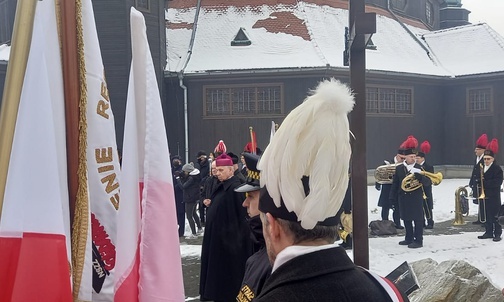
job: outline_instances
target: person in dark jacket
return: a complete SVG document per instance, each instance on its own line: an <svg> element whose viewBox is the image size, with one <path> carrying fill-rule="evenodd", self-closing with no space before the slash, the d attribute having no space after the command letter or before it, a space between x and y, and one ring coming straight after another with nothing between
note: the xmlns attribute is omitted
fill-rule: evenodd
<svg viewBox="0 0 504 302"><path fill-rule="evenodd" d="M263 225L263 232L272 270L255 302L298 301L308 302L331 301L357 301L376 302L393 301L392 297L398 298L395 286L379 282L383 279L355 265L348 256L344 249L334 245L339 220L336 214L341 207L343 198L347 190L350 155L350 131L347 116L353 105L353 100L350 90L343 84L333 79L323 81L313 93L288 114L259 160L258 168L261 172L261 190L259 202L260 217Z"/></svg>
<svg viewBox="0 0 504 302"><path fill-rule="evenodd" d="M259 214L260 214L258 207L260 190L260 173L256 166L260 156L246 152L243 156L248 168L246 182L234 189L237 192L246 192L247 196L243 203L243 207L247 209L248 217L248 223L250 228L252 241L255 247L255 253L247 259L245 270L245 274L242 283L241 288L236 298L236 302L249 302L254 300L259 294L266 280L271 272L271 266L269 261L262 230L262 225Z"/></svg>
<svg viewBox="0 0 504 302"><path fill-rule="evenodd" d="M200 174L199 170L195 168L190 162L189 164L185 164L182 168L183 174L177 180L179 184L183 190L183 198L184 200L186 217L189 223L191 230L192 234L185 238L188 239L193 239L197 237L196 227L195 224L197 225L199 234L202 232L202 228L199 217L196 213L196 205L199 200L200 196Z"/></svg>
<svg viewBox="0 0 504 302"><path fill-rule="evenodd" d="M211 162L210 177L207 178L205 182L201 191L201 197L200 201L199 206L200 219L203 226L205 225L206 211L207 207L205 204L211 202L211 198L213 193L217 187L220 182L216 176L216 164L215 160Z"/></svg>
<svg viewBox="0 0 504 302"><path fill-rule="evenodd" d="M478 205L478 211L477 220L472 222L474 224L483 224L481 217L483 213L482 205L484 201L477 198L481 195L481 169L483 169L484 164L483 155L486 148L488 144L488 138L487 134L482 134L477 140L475 150L476 159L473 168L470 180L469 185L472 191L472 197L475 198L473 202Z"/></svg>
<svg viewBox="0 0 504 302"><path fill-rule="evenodd" d="M426 199L424 199L423 205L425 218L427 221L427 223L424 223L425 229L433 229L434 224L433 215L433 203L432 186L424 186L423 188L425 195ZM426 162L425 156L430 152L431 147L429 141L424 141L420 146L420 151L417 152L416 159L416 163L420 165L422 170L427 172L434 173L434 167Z"/></svg>
<svg viewBox="0 0 504 302"><path fill-rule="evenodd" d="M483 216L485 228L485 233L477 238L482 239L491 239L495 242L501 241L502 227L498 222L498 217L501 205L501 194L500 190L503 182L503 173L502 169L495 161L495 155L498 150L498 143L497 139L493 139L489 144L486 150L485 149L483 159L485 164L484 167L483 183L482 187L485 194L485 199L483 199Z"/></svg>
<svg viewBox="0 0 504 302"><path fill-rule="evenodd" d="M422 186L428 186L432 184L431 179L421 174L421 166L416 163L416 147L417 141L413 136L409 136L405 143L405 160L402 165L397 165L389 197L392 203L399 203L400 217L404 221L405 233L405 239L399 242L399 245L406 245L410 248L419 248L423 247L423 241L424 217L423 206L424 200L423 195ZM403 179L409 174L413 174L414 179L422 185L411 191L405 191L401 186Z"/></svg>
<svg viewBox="0 0 504 302"><path fill-rule="evenodd" d="M181 160L179 156L172 156L172 175L173 179L175 200L177 216L178 230L179 237L184 237L185 229L185 206L183 200L183 190L181 184L177 181L177 177L179 177L183 174Z"/></svg>
<svg viewBox="0 0 504 302"><path fill-rule="evenodd" d="M382 208L381 212L381 216L382 220L389 220L389 213L392 209L392 218L394 222L396 229L405 229L401 225L399 208L399 204L391 204L391 200L389 199L390 191L392 184L388 183L381 184L377 182L375 184L375 188L380 191L381 190L378 202L378 206ZM405 157L404 153L404 149L400 148L397 153L393 160L394 164L399 164L403 162ZM387 161L386 164L390 164Z"/></svg>
<svg viewBox="0 0 504 302"><path fill-rule="evenodd" d="M246 220L247 212L242 206L245 197L243 193L235 192L235 188L240 185L240 181L234 176L233 164L231 159L227 154L223 154L216 159L216 175L220 182L210 199L205 201L207 207L207 218L202 246L201 259L200 288L200 301L234 301L239 290L244 274L246 261L253 251L250 236L250 230Z"/></svg>
<svg viewBox="0 0 504 302"><path fill-rule="evenodd" d="M238 167L239 160L238 156L231 152L228 153L228 154L231 158L233 162L234 176L235 176L240 180L241 184L245 183L246 179L244 175L240 172L239 165Z"/></svg>
<svg viewBox="0 0 504 302"><path fill-rule="evenodd" d="M200 190L202 191L206 181L210 176L210 172L211 160L209 160L205 151L201 150L197 153L196 159L197 157L197 161L195 166L200 172ZM206 217L205 212L206 214L206 206L203 204L202 199L200 199L197 206L198 211L201 222L204 226Z"/></svg>

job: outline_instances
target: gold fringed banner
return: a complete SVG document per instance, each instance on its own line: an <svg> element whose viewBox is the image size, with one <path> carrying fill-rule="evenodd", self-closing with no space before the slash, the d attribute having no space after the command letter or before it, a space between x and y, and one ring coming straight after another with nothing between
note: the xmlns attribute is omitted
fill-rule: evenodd
<svg viewBox="0 0 504 302"><path fill-rule="evenodd" d="M74 276L74 297L77 298L80 287L87 246L87 237L89 225L89 217L90 213L89 198L87 182L87 163L86 159L87 141L87 116L86 118L87 98L86 65L84 55L84 44L82 14L82 0L76 0L77 39L77 48L80 84L79 113L79 139L78 162L78 186L74 220L72 242L72 253L75 254L74 266L76 273ZM77 287L77 293L75 290Z"/></svg>

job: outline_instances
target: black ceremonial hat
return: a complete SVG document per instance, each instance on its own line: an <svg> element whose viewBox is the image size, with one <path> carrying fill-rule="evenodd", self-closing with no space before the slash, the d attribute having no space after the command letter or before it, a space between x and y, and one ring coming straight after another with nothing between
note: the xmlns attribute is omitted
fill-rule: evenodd
<svg viewBox="0 0 504 302"><path fill-rule="evenodd" d="M247 177L245 183L235 188L235 192L246 192L255 191L260 189L260 172L257 168L257 164L260 156L250 153L245 153L243 154L245 162L247 169Z"/></svg>

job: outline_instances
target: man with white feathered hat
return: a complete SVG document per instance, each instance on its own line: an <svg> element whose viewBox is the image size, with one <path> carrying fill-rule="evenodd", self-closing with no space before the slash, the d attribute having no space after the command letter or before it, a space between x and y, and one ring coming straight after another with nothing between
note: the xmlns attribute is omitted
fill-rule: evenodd
<svg viewBox="0 0 504 302"><path fill-rule="evenodd" d="M394 294L395 287L388 285L382 278L356 266L350 259L344 249L333 244L336 238L339 219L336 215L341 206L348 184L349 163L351 154L349 125L347 115L353 108L354 100L349 88L335 79L322 81L311 95L287 116L261 157L257 168L261 171L261 191L259 206L268 255L272 266L272 272L256 301L405 301L406 298Z"/></svg>

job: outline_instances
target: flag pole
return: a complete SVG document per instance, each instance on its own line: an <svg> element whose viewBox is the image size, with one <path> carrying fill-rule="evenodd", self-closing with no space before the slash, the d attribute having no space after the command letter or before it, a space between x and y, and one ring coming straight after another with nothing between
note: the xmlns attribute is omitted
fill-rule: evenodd
<svg viewBox="0 0 504 302"><path fill-rule="evenodd" d="M3 93L0 117L0 220L2 211L6 183L15 128L21 94L31 42L37 0L18 0L16 10L10 55L5 82L5 89Z"/></svg>
<svg viewBox="0 0 504 302"><path fill-rule="evenodd" d="M62 54L64 91L65 103L66 137L67 157L67 164L70 218L70 225L74 225L73 224L78 187L79 140L79 110L80 88L77 43L76 0L59 0L61 8L61 21L60 25Z"/></svg>

